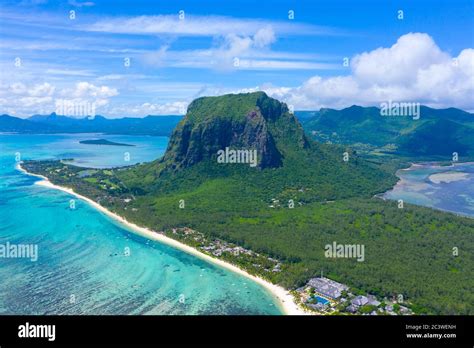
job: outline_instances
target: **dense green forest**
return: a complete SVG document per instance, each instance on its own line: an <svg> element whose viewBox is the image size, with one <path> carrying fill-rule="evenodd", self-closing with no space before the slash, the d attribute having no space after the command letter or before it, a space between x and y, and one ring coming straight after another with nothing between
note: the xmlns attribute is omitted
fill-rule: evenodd
<svg viewBox="0 0 474 348"><path fill-rule="evenodd" d="M61 185L72 186L76 191L96 199L106 206L136 223L159 231L179 227L191 227L211 237L218 237L283 261L282 272L263 276L288 288L298 287L323 270L329 277L359 289L383 296L402 295L414 304L413 309L419 313L454 314L473 314L474 260L474 220L426 208L405 204L404 209L399 209L395 202L384 201L378 198L345 199L334 202L315 202L288 208L287 201L280 199L280 206L270 207L273 198L255 200L248 197L254 193L240 182L219 179L207 180L191 189L176 190L171 184L169 191L154 195L140 195L128 205L121 198L131 196L125 189L113 190L91 189L91 177L76 181L63 178L52 170L48 175L52 181ZM324 245L334 242L347 244L365 244L365 262L358 262L354 259L329 259L324 256ZM98 171L93 177L98 179L102 176L110 182L120 183L115 174L121 171L113 170L111 175ZM37 161L24 164L27 169L45 174L45 168L38 167ZM49 162L49 169L66 166L58 162ZM84 170L67 165L67 169L79 173ZM459 248L459 256L453 256L453 247ZM180 199L185 201L184 209L179 209Z"/></svg>
<svg viewBox="0 0 474 348"><path fill-rule="evenodd" d="M380 108L352 106L341 110L325 109L313 113L305 112L297 113L301 118L304 129L315 139L322 142L329 142L343 144L348 144L360 150L376 150L380 153L406 157L412 160L450 160L454 151L464 161L474 159L474 115L465 111L453 108L443 109L437 109L421 106L419 110L419 119L408 116L382 116Z"/></svg>

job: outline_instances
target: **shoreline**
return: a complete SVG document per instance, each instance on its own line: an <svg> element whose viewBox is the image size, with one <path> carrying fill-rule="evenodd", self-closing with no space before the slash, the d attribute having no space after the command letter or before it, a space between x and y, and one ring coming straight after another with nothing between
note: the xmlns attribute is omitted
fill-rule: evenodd
<svg viewBox="0 0 474 348"><path fill-rule="evenodd" d="M262 278L249 274L244 270L230 263L210 256L194 248L158 232L152 230L148 228L139 226L114 213L91 199L77 193L72 189L56 185L49 181L47 177L41 175L30 173L20 166L22 165L19 162L15 168L27 175L38 177L43 180L33 183L37 185L59 190L67 193L85 201L94 208L126 227L132 232L145 238L162 243L197 257L208 262L226 269L250 279L262 286L274 296L278 301L282 310L285 315L311 315L298 306L289 291Z"/></svg>
<svg viewBox="0 0 474 348"><path fill-rule="evenodd" d="M406 168L402 168L397 170L395 174L398 179L397 183L391 189L387 191L382 194L377 194L372 197L375 198L381 199L384 201L391 201L395 202L395 199L389 198L384 197L386 193L394 191L398 187L411 182L401 176L400 176L399 172L404 171L408 172L428 166L443 169L441 168L446 168L448 172L450 167L451 168L462 165L469 165L474 164L471 160L467 162L457 162L452 164L448 166L442 166L438 164L441 162L410 162L410 166ZM465 218L474 219L474 216L464 213L456 211L444 209L437 207L419 204L415 204L411 203L413 205L430 209L436 211L438 211L455 215L458 217ZM427 177L431 184L439 184L429 179L433 175L443 174L446 172L439 172L437 173L433 173L427 176ZM442 181L439 183L450 183ZM463 172L452 172L455 173L465 173Z"/></svg>

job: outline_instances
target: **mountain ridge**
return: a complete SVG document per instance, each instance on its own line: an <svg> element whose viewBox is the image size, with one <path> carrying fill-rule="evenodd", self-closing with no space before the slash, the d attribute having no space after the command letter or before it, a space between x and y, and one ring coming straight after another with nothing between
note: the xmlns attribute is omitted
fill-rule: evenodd
<svg viewBox="0 0 474 348"><path fill-rule="evenodd" d="M140 135L151 135L168 136L183 116L171 115L155 116L149 115L142 118L125 117L116 119L110 119L100 115L96 115L93 119L88 116L81 118L75 118L53 113L48 115L34 115L25 119L4 114L0 116L0 132L11 132L31 134L35 134L44 133L48 134L63 133L96 133L117 134Z"/></svg>
<svg viewBox="0 0 474 348"><path fill-rule="evenodd" d="M452 108L442 109L435 109L420 105L420 115L419 120L409 116L381 116L381 109L374 107L351 106L351 107L339 110L325 108L312 117L306 117L301 121L306 131L319 141L349 145L358 143L367 144L374 147L392 147L391 152L399 155L426 158L437 156L448 159L456 152L465 157L474 157L474 115L459 109Z"/></svg>

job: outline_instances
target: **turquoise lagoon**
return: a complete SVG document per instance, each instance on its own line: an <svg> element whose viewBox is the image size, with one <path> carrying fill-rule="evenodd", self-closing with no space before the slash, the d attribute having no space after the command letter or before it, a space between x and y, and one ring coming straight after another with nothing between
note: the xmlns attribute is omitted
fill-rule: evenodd
<svg viewBox="0 0 474 348"><path fill-rule="evenodd" d="M396 186L391 190L385 193L383 197L387 199L397 200L401 199L405 202L425 206L466 216L474 217L474 163L455 163L449 166L441 166L436 163L422 163L413 165L409 168L397 171L397 175L400 179Z"/></svg>
<svg viewBox="0 0 474 348"><path fill-rule="evenodd" d="M84 201L76 200L76 210L69 209L69 200L73 197L64 192L36 185L38 178L24 174L15 169L17 153L24 159L45 159L74 158L76 165L101 168L128 165L139 162L150 161L163 155L168 141L167 137L159 137L77 134L71 135L20 135L0 134L0 244L38 244L38 260L33 262L25 258L0 258L0 314L99 314L109 315L150 314L165 315L258 314L277 315L283 313L278 300L263 287L247 278L166 245L139 237L124 226L93 208ZM100 139L137 145L133 147L107 146L79 144L79 140ZM129 152L129 161L125 160L124 152Z"/></svg>

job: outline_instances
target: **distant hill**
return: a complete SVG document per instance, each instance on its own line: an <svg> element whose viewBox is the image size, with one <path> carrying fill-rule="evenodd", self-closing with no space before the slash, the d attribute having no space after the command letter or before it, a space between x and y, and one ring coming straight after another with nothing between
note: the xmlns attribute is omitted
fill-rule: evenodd
<svg viewBox="0 0 474 348"><path fill-rule="evenodd" d="M97 133L116 134L139 135L152 135L169 136L171 132L182 117L173 115L165 116L147 116L143 118L132 118L108 119L102 116L98 115L93 118L86 117L82 118L75 118L58 115L54 113L48 115L34 115L26 119L22 119L7 115L0 116L0 132L35 133Z"/></svg>
<svg viewBox="0 0 474 348"><path fill-rule="evenodd" d="M312 117L304 117L301 122L306 131L319 141L347 144L363 143L378 147L393 145L393 153L408 156L434 156L451 157L453 152L457 152L461 156L474 156L474 115L470 113L454 108L444 109L435 109L424 106L420 106L420 118L416 120L409 116L381 116L379 107L368 107L353 106L340 110L322 109Z"/></svg>
<svg viewBox="0 0 474 348"><path fill-rule="evenodd" d="M48 124L36 124L27 120L22 119L11 116L5 114L0 116L0 132L30 133L49 133L57 131L57 127L52 126Z"/></svg>
<svg viewBox="0 0 474 348"><path fill-rule="evenodd" d="M309 119L312 119L319 116L319 111L296 111L295 113L298 119L302 122Z"/></svg>

